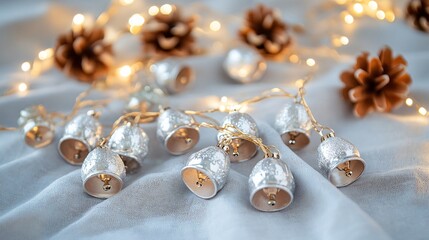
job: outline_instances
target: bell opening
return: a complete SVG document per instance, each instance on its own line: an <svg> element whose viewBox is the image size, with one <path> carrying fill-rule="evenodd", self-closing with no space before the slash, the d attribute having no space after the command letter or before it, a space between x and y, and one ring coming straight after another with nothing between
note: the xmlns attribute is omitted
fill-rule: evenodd
<svg viewBox="0 0 429 240"><path fill-rule="evenodd" d="M70 138L64 140L60 142L59 149L60 155L69 163L73 165L81 165L90 151L89 147L82 141L77 139Z"/></svg>
<svg viewBox="0 0 429 240"><path fill-rule="evenodd" d="M87 178L87 179L84 183L84 188L87 193L92 196L99 198L108 198L114 195L119 192L122 188L123 183L121 179L119 177L105 173L99 173L91 176Z"/></svg>
<svg viewBox="0 0 429 240"><path fill-rule="evenodd" d="M291 131L283 134L281 136L282 139L285 144L286 145L293 150L299 150L303 148L309 144L310 140L308 136L304 133L296 131Z"/></svg>
<svg viewBox="0 0 429 240"><path fill-rule="evenodd" d="M121 155L120 153L120 156L122 160L124 163L126 169L126 173L132 174L138 171L140 167L141 167L139 161L138 163L137 159L129 156Z"/></svg>
<svg viewBox="0 0 429 240"><path fill-rule="evenodd" d="M246 140L238 138L232 140L232 142L229 146L229 153L230 161L233 162L243 162L251 159L257 152L257 146L253 143L247 140Z"/></svg>
<svg viewBox="0 0 429 240"><path fill-rule="evenodd" d="M35 148L39 148L44 147L50 144L52 141L54 137L54 133L49 127L43 126L35 126L25 133L25 142L30 146Z"/></svg>
<svg viewBox="0 0 429 240"><path fill-rule="evenodd" d="M362 174L365 168L365 164L363 160L359 158L351 158L353 159L348 159L339 164L329 172L329 174L328 178L332 184L333 184L337 187L343 187L349 185L358 179Z"/></svg>
<svg viewBox="0 0 429 240"><path fill-rule="evenodd" d="M281 186L269 186L271 187L266 187L258 189L252 194L251 198L251 202L253 206L257 209L261 211L269 212L278 211L283 209L290 205L293 199L293 195L291 194L289 190Z"/></svg>
<svg viewBox="0 0 429 240"><path fill-rule="evenodd" d="M217 189L216 185L212 180L207 173L200 169L197 169L189 167L182 170L182 179L185 184L193 193L199 197L204 199L208 199L213 197L217 194Z"/></svg>
<svg viewBox="0 0 429 240"><path fill-rule="evenodd" d="M169 138L168 137L166 143L166 147L169 152L174 155L180 155L185 153L191 149L198 143L199 139L199 132L197 129L188 127L178 128Z"/></svg>
<svg viewBox="0 0 429 240"><path fill-rule="evenodd" d="M192 70L190 67L186 66L179 71L179 72L176 78L175 84L175 88L176 92L180 92L184 90L188 85L190 82L192 78Z"/></svg>

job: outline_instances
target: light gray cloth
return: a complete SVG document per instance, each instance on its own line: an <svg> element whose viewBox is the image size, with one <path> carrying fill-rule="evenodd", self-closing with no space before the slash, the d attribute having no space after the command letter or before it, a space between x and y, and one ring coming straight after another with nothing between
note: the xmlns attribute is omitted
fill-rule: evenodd
<svg viewBox="0 0 429 240"><path fill-rule="evenodd" d="M44 149L33 149L25 145L22 134L18 132L0 132L0 239L7 239L191 239L404 239L427 239L429 235L429 120L404 107L387 114L372 114L363 119L353 117L351 108L340 96L340 72L353 64L354 56L366 49L374 53L386 43L407 59L414 82L410 94L429 107L429 44L429 37L410 28L401 19L392 24L362 17L354 26L355 30L350 35L350 45L340 50L343 57L336 61L319 55L315 57L320 64L318 73L307 89L308 101L319 121L334 128L338 136L348 139L358 147L367 164L366 171L358 181L348 187L337 189L319 172L316 160L319 137L313 133L311 144L301 151L294 153L282 143L278 133L273 129L274 117L286 100L274 99L252 106L249 112L257 121L262 138L267 144L279 146L283 160L290 166L295 177L296 187L294 202L284 211L272 213L259 212L250 206L247 182L252 168L263 156L261 152L252 160L232 165L226 186L211 200L200 199L187 190L180 177L180 171L191 153L180 156L170 156L155 138L156 123L147 124L143 126L150 138L150 151L140 172L127 176L124 188L120 193L106 200L92 198L83 191L79 167L72 166L63 161L57 152L57 145L63 129L58 129L55 142ZM24 76L18 72L20 62L29 59L41 49L53 46L56 36L67 29L73 15L78 11L96 14L102 11L108 2L86 1L63 1L59 3L47 1L12 1L0 3L0 87L3 91L13 82L20 81ZM270 62L268 71L263 80L254 84L242 85L231 83L221 69L222 53L192 57L185 60L196 70L196 82L187 92L169 98L174 107L190 109L205 109L215 96L231 96L240 100L276 86L294 90L294 81L306 71L289 64ZM33 80L35 88L25 97L13 95L0 98L1 125L15 126L21 108L34 104L43 104L51 111L68 112L79 92L85 90L87 86L70 79L55 69ZM305 14L316 1L269 1L265 4L280 7L285 19L292 22L304 22ZM255 2L218 0L205 2L220 14L236 14L232 21L240 24L241 14ZM214 131L205 129L201 133L202 138L194 151L216 144ZM104 125L110 125L121 112L120 103L104 111L101 119ZM139 12L142 8L135 7L129 12ZM317 31L318 26L311 26L309 31ZM127 48L129 53L141 51ZM186 7L190 12L196 4ZM222 115L215 115L220 120Z"/></svg>

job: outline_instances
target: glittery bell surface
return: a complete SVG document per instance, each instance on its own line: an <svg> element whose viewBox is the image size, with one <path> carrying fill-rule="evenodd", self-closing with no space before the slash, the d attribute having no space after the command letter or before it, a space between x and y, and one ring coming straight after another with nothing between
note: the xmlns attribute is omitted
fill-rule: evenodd
<svg viewBox="0 0 429 240"><path fill-rule="evenodd" d="M90 195L99 198L107 198L117 193L122 189L123 183L126 173L124 164L120 156L107 148L97 147L88 154L82 165L81 172L81 176L83 183L84 190Z"/></svg>
<svg viewBox="0 0 429 240"><path fill-rule="evenodd" d="M146 85L140 90L132 94L128 102L127 107L127 112L140 112L157 111L159 110L159 106L163 106L167 105L167 100L164 93L161 89L153 87Z"/></svg>
<svg viewBox="0 0 429 240"><path fill-rule="evenodd" d="M94 149L102 134L102 127L94 113L91 111L85 114L79 114L66 124L63 137L59 140L58 150L63 159L69 163L75 165L81 165L83 161L86 157L90 151Z"/></svg>
<svg viewBox="0 0 429 240"><path fill-rule="evenodd" d="M286 164L279 159L269 158L265 158L257 163L250 174L248 183L250 194L250 201L253 207L261 211L278 211L284 209L292 203L295 186L294 178L290 170Z"/></svg>
<svg viewBox="0 0 429 240"><path fill-rule="evenodd" d="M169 58L171 59L166 59L156 63L152 65L151 69L153 71L157 85L165 92L172 94L178 93L184 91L190 84L194 78L194 72L191 67L183 64L178 60Z"/></svg>
<svg viewBox="0 0 429 240"><path fill-rule="evenodd" d="M333 136L333 133L332 136L324 139L318 147L318 160L319 166L327 176L331 183L338 187L346 186L357 180L363 172L365 168L365 161L360 156L358 149L351 143L341 138Z"/></svg>
<svg viewBox="0 0 429 240"><path fill-rule="evenodd" d="M226 116L223 120L223 126L230 125L234 126L244 133L252 136L259 137L259 134L256 122L249 114L237 112L232 112ZM230 147L229 145L230 150L229 153L231 162L240 162L248 160L252 158L257 152L257 146L253 143L247 140L242 139L238 138L233 138ZM228 137L228 133L224 132L219 132L218 137L219 142ZM234 128L229 130L234 131Z"/></svg>
<svg viewBox="0 0 429 240"><path fill-rule="evenodd" d="M22 130L25 136L25 140L26 144L30 146L35 148L39 148L44 147L50 144L53 140L55 136L55 127L52 121L48 118L48 114L45 108L41 105L37 105L26 108L20 111L20 116L18 120L18 125Z"/></svg>
<svg viewBox="0 0 429 240"><path fill-rule="evenodd" d="M284 143L293 150L297 150L302 148L308 145L310 141L310 131L312 127L312 123L303 105L298 103L289 103L277 114L275 122L275 128L279 133Z"/></svg>
<svg viewBox="0 0 429 240"><path fill-rule="evenodd" d="M114 132L110 138L108 142L108 147L114 152L120 155L126 167L127 172L131 173L138 169L141 165L143 161L149 150L148 146L149 142L149 138L142 128L134 124L128 123L118 127Z"/></svg>
<svg viewBox="0 0 429 240"><path fill-rule="evenodd" d="M172 109L167 109L161 112L158 118L157 129L157 135L162 144L163 144L169 153L175 155L180 155L185 153L192 149L199 141L199 132L198 128L192 125L195 122L192 116L186 114L180 111Z"/></svg>
<svg viewBox="0 0 429 240"><path fill-rule="evenodd" d="M229 50L226 56L223 63L223 68L230 78L239 83L247 83L254 82L260 79L266 71L267 65L263 57L255 50L249 47L243 45Z"/></svg>
<svg viewBox="0 0 429 240"><path fill-rule="evenodd" d="M222 189L226 182L230 167L230 162L228 154L218 147L213 146L209 146L191 155L186 165L182 170L182 179L187 187L197 196L206 199L214 197L218 191Z"/></svg>

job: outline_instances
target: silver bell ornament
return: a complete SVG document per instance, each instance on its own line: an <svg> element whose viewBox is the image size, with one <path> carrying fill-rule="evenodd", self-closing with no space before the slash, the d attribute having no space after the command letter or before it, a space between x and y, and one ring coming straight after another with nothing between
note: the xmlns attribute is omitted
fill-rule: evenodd
<svg viewBox="0 0 429 240"><path fill-rule="evenodd" d="M81 172L81 176L83 183L84 190L90 195L99 198L107 198L112 196L119 192L122 188L124 179L126 175L125 166L120 156L108 148L104 147L97 147L88 154L82 165Z"/></svg>
<svg viewBox="0 0 429 240"><path fill-rule="evenodd" d="M254 82L260 79L266 71L267 65L263 57L254 49L244 45L242 45L228 51L223 63L223 68L230 78L239 83L249 83Z"/></svg>
<svg viewBox="0 0 429 240"><path fill-rule="evenodd" d="M318 148L318 160L319 166L326 175L330 182L337 187L341 187L349 185L358 179L365 169L365 161L360 156L358 149L351 143L341 138L336 137L334 133L330 133L322 137L322 141Z"/></svg>
<svg viewBox="0 0 429 240"><path fill-rule="evenodd" d="M241 162L246 161L252 158L257 152L258 147L252 142L245 139L234 137L229 137L228 132L218 132L218 141L221 142L227 138L231 138L232 141L229 147L229 154L231 162ZM245 134L257 137L259 137L259 134L256 122L249 114L245 113L235 112L231 112L224 118L222 124L224 128L227 125L233 125ZM231 127L230 131L234 132L235 130Z"/></svg>
<svg viewBox="0 0 429 240"><path fill-rule="evenodd" d="M164 109L158 118L157 127L157 135L162 144L163 144L169 153L173 155L180 155L185 153L192 149L199 141L199 131L198 127L194 126L195 121L193 117L182 112L177 110L171 109Z"/></svg>
<svg viewBox="0 0 429 240"><path fill-rule="evenodd" d="M248 183L250 194L250 201L253 207L261 211L270 212L282 210L291 204L293 200L295 185L294 178L289 168L282 160L269 157L258 162L254 167L249 177Z"/></svg>
<svg viewBox="0 0 429 240"><path fill-rule="evenodd" d="M310 140L310 131L312 127L311 120L305 108L302 104L293 102L295 103L289 103L280 111L276 117L275 122L275 128L279 133L284 143L289 147L294 150L298 150L303 148L309 144Z"/></svg>
<svg viewBox="0 0 429 240"><path fill-rule="evenodd" d="M191 155L186 165L181 171L182 179L186 186L196 195L201 198L206 199L214 197L225 185L230 168L230 162L228 154L219 147L211 146L203 149Z"/></svg>
<svg viewBox="0 0 429 240"><path fill-rule="evenodd" d="M180 60L169 58L152 64L150 68L154 75L157 86L165 92L171 94L175 94L184 91L190 84L194 78L194 72L190 66L182 64Z"/></svg>
<svg viewBox="0 0 429 240"><path fill-rule="evenodd" d="M102 126L98 120L99 114L92 110L91 110L86 113L79 114L66 124L63 137L59 140L58 150L63 159L70 164L75 165L81 165L84 160L89 153L93 150L101 137L102 133Z"/></svg>
<svg viewBox="0 0 429 240"><path fill-rule="evenodd" d="M18 125L22 130L24 134L26 144L30 146L35 148L39 148L44 147L50 144L53 140L55 136L55 127L46 110L43 105L35 105L27 108L20 111L20 116L18 120Z"/></svg>
<svg viewBox="0 0 429 240"><path fill-rule="evenodd" d="M127 172L131 173L138 169L141 165L145 157L148 153L148 149L149 139L145 131L137 124L133 124L129 122L122 125L115 129L113 133L108 141L107 146L114 152L120 155L126 167Z"/></svg>
<svg viewBox="0 0 429 240"><path fill-rule="evenodd" d="M167 101L164 93L161 89L146 85L140 90L131 95L127 105L127 112L140 112L157 111L159 110L159 106L163 106L167 104Z"/></svg>

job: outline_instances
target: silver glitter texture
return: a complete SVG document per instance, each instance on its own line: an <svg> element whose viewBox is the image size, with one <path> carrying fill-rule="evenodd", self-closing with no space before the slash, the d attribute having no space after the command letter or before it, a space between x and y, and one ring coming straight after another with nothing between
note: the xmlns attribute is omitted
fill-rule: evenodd
<svg viewBox="0 0 429 240"><path fill-rule="evenodd" d="M157 125L157 136L160 141L171 154L179 155L185 153L191 149L191 147L185 151L177 152L173 152L168 149L167 144L168 140L175 134L175 132L182 128L189 128L194 129L198 131L198 128L192 125L195 121L193 117L182 112L178 110L171 109L167 109L161 112L158 118ZM199 139L193 139L192 148L196 144Z"/></svg>
<svg viewBox="0 0 429 240"><path fill-rule="evenodd" d="M20 116L17 122L22 131L25 135L26 143L33 147L43 147L51 143L54 137L55 132L55 128L54 124L51 119L48 118L48 114L44 106L40 105L36 105L24 109L20 111ZM43 142L37 143L37 141L34 143L30 143L29 138L28 140L27 134L35 128L35 127L47 129L46 130Z"/></svg>
<svg viewBox="0 0 429 240"><path fill-rule="evenodd" d="M194 76L193 70L188 66L181 63L181 61L174 59L170 58L158 62L152 65L151 69L153 71L157 85L166 93L173 94L181 92L185 90L190 84L193 80Z"/></svg>
<svg viewBox="0 0 429 240"><path fill-rule="evenodd" d="M292 173L286 164L282 160L273 158L265 158L258 162L254 167L249 177L248 184L250 195L250 201L253 206L259 210L264 211L278 211L288 206L293 200L293 196L295 189L295 182ZM265 210L261 209L254 205L253 200L254 195L259 191L265 188L278 188L288 192L291 198L290 202L286 205L281 208L277 208L272 210Z"/></svg>
<svg viewBox="0 0 429 240"><path fill-rule="evenodd" d="M318 164L319 166L329 179L330 179L332 173L336 168L339 165L351 160L356 160L362 162L364 168L365 163L366 162L362 159L358 150L353 144L339 137L334 136L325 139L321 143L318 148ZM358 177L354 176L351 180L346 183L342 184L336 184L337 187L345 186L357 180L360 175L363 171L363 168Z"/></svg>
<svg viewBox="0 0 429 240"><path fill-rule="evenodd" d="M135 161L140 165L142 164L144 158L148 153L148 149L149 139L147 135L142 128L134 124L128 123L118 127L114 132L110 138L107 145L113 151L124 157L133 159Z"/></svg>
<svg viewBox="0 0 429 240"><path fill-rule="evenodd" d="M85 188L85 184L90 178L98 176L100 174L106 174L116 178L123 182L125 178L126 174L125 170L125 166L120 156L109 149L104 147L97 147L92 151L88 154L82 165L81 172L81 180L82 178L84 188ZM87 193L93 196L97 196L91 190L85 189Z"/></svg>
<svg viewBox="0 0 429 240"><path fill-rule="evenodd" d="M228 154L218 147L213 146L209 146L191 155L186 165L182 170L182 172L187 168L193 168L198 170L202 170L213 182L216 186L217 192L221 190L224 186L227 180L228 175L230 170L230 162ZM215 192L213 196L212 197L217 193Z"/></svg>
<svg viewBox="0 0 429 240"><path fill-rule="evenodd" d="M226 56L223 63L223 68L230 78L239 83L247 83L254 82L260 79L266 71L267 65L263 57L255 50L247 46L243 45L229 50Z"/></svg>
<svg viewBox="0 0 429 240"><path fill-rule="evenodd" d="M127 107L127 112L135 112L139 111L141 112L154 111L158 111L160 106L167 106L167 100L164 93L161 89L153 87L146 85L142 89L131 95Z"/></svg>
<svg viewBox="0 0 429 240"><path fill-rule="evenodd" d="M275 128L279 133L281 135L287 134L292 132L303 133L308 139L310 136L310 131L312 127L311 121L305 108L302 104L296 103L287 103L277 115L275 121ZM285 144L289 144L286 141Z"/></svg>

